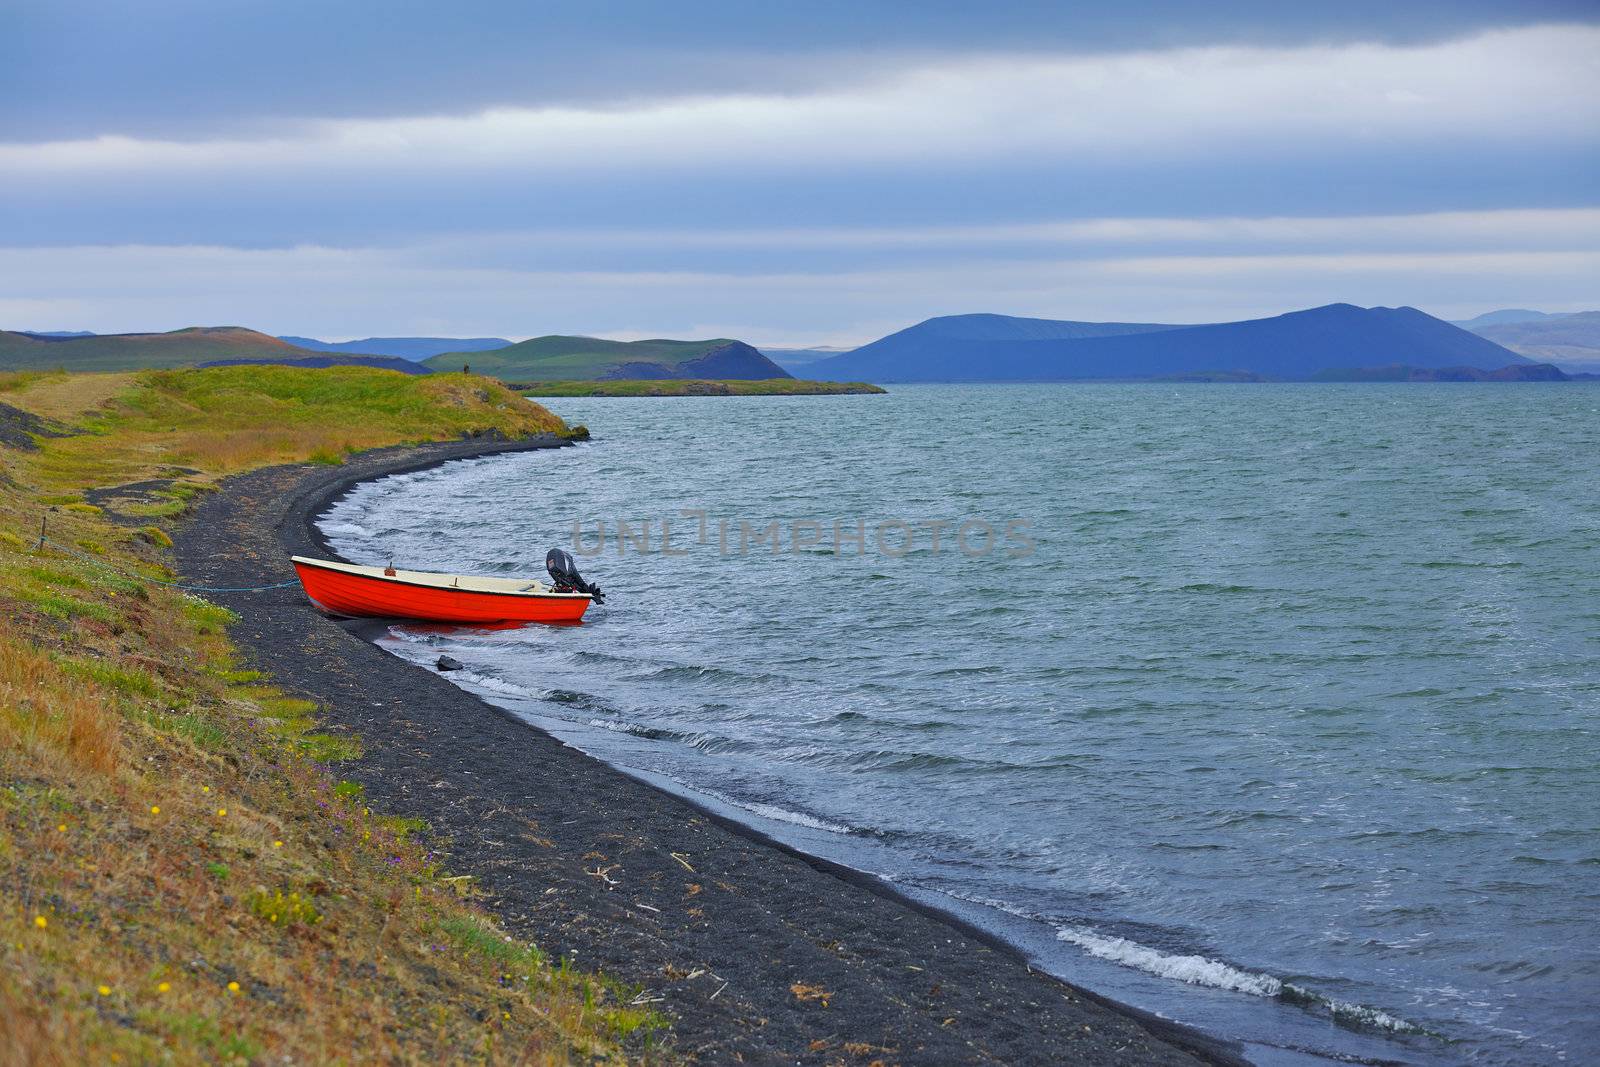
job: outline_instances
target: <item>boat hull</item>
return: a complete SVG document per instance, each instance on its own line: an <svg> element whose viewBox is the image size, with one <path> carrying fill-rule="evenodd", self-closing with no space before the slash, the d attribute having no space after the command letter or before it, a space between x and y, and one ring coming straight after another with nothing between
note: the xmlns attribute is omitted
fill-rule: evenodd
<svg viewBox="0 0 1600 1067"><path fill-rule="evenodd" d="M424 621L475 624L514 623L540 623L569 624L579 622L591 602L589 598L564 595L547 596L489 592L421 585L392 579L362 575L295 561L294 566L306 595L318 608L331 614L356 617L402 618Z"/></svg>

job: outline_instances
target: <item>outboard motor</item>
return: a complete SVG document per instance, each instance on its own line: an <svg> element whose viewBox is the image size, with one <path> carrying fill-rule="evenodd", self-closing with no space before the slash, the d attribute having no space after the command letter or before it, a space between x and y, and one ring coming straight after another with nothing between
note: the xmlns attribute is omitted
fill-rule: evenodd
<svg viewBox="0 0 1600 1067"><path fill-rule="evenodd" d="M567 551L558 548L549 550L546 559L546 567L554 583L554 587L557 592L577 592L589 594L595 604L604 604L604 599L599 587L586 582L579 573L574 559Z"/></svg>

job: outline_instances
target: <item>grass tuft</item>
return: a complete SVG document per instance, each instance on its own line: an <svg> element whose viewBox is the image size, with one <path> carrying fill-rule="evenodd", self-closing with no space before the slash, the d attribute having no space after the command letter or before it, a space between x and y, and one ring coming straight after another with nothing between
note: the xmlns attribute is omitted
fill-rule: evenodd
<svg viewBox="0 0 1600 1067"><path fill-rule="evenodd" d="M295 891L286 894L280 889L270 891L259 887L249 898L249 908L254 915L276 926L315 925L322 921L323 915L315 905L313 898Z"/></svg>

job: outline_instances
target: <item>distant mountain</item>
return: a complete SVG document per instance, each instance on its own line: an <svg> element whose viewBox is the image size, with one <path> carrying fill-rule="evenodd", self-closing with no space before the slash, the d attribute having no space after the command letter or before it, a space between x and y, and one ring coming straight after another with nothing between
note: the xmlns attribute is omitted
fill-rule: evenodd
<svg viewBox="0 0 1600 1067"><path fill-rule="evenodd" d="M1469 327L1476 333L1528 358L1559 364L1569 370L1593 371L1600 368L1600 310L1570 314L1546 315L1534 320L1506 320Z"/></svg>
<svg viewBox="0 0 1600 1067"><path fill-rule="evenodd" d="M469 363L473 370L513 382L632 379L772 379L792 376L748 344L728 339L689 341L659 339L624 342L584 337L554 335L535 338L490 352L448 352L423 361L434 370L457 370Z"/></svg>
<svg viewBox="0 0 1600 1067"><path fill-rule="evenodd" d="M807 365L806 376L824 380L903 381L1143 379L1197 375L1250 375L1279 380L1307 380L1326 369L1400 363L1423 368L1467 366L1488 370L1527 361L1495 343L1412 308L1362 308L1347 304L1334 304L1263 319L1193 326L1151 324L1060 322L989 315L932 319L846 354Z"/></svg>
<svg viewBox="0 0 1600 1067"><path fill-rule="evenodd" d="M1076 340L1167 331L1184 327L1168 324L1075 321L1029 318L980 313L935 317L895 333L854 351L858 354L864 351L878 352L911 349L936 341L966 341L999 342L1053 340Z"/></svg>
<svg viewBox="0 0 1600 1067"><path fill-rule="evenodd" d="M760 347L759 351L781 367L792 371L825 358L851 351L848 347L819 346L812 348L786 348Z"/></svg>
<svg viewBox="0 0 1600 1067"><path fill-rule="evenodd" d="M32 337L43 339L58 339L97 336L93 333L86 331L16 331Z"/></svg>
<svg viewBox="0 0 1600 1067"><path fill-rule="evenodd" d="M1183 328L1167 324L1070 321L1029 318L982 313L934 317L844 354L805 364L807 377L847 381L852 367L865 368L873 380L896 381L974 379L973 368L982 368L987 361L986 353L1025 342L1056 342L1160 332Z"/></svg>
<svg viewBox="0 0 1600 1067"><path fill-rule="evenodd" d="M1525 309L1503 309L1485 313L1468 320L1455 321L1451 323L1462 328L1475 331L1480 327L1507 324L1533 322L1560 316L1540 311Z"/></svg>
<svg viewBox="0 0 1600 1067"><path fill-rule="evenodd" d="M432 373L430 369L412 360L400 357L352 356L329 354L308 354L300 359L289 356L279 358L266 357L233 359L210 361L199 364L200 367L210 367L244 365L280 365L307 368L325 368L335 366L365 366L393 370L412 375L424 375Z"/></svg>
<svg viewBox="0 0 1600 1067"><path fill-rule="evenodd" d="M68 337L40 337L18 332L0 331L0 370L64 368L75 371L116 371L187 366L220 359L280 359L314 355L271 336L241 327L193 327L165 333L108 334Z"/></svg>
<svg viewBox="0 0 1600 1067"><path fill-rule="evenodd" d="M280 335L279 339L306 350L365 355L392 356L418 361L446 352L491 350L506 347L514 343L504 338L373 337L347 342L326 342L314 338Z"/></svg>
<svg viewBox="0 0 1600 1067"><path fill-rule="evenodd" d="M875 358L883 358L886 353L920 351L946 341L998 342L1041 340L1077 339L1157 331L1178 328L1167 324L1103 323L1040 319L978 313L932 318L857 349L830 348L792 349L762 348L762 352L787 369L810 368L822 360L846 353L869 353Z"/></svg>

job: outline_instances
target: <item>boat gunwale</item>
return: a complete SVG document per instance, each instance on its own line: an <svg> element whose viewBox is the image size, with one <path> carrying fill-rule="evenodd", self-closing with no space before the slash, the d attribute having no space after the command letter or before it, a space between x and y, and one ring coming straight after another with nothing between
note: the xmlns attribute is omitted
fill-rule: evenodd
<svg viewBox="0 0 1600 1067"><path fill-rule="evenodd" d="M593 600L590 594L577 592L490 590L437 585L405 579L397 575L369 574L347 568L356 568L362 565L319 560L301 556L291 556L291 563L297 567L305 566L351 577L433 591L486 596L503 596L524 599ZM451 575L471 579L471 575ZM446 572L419 572L444 574Z"/></svg>

